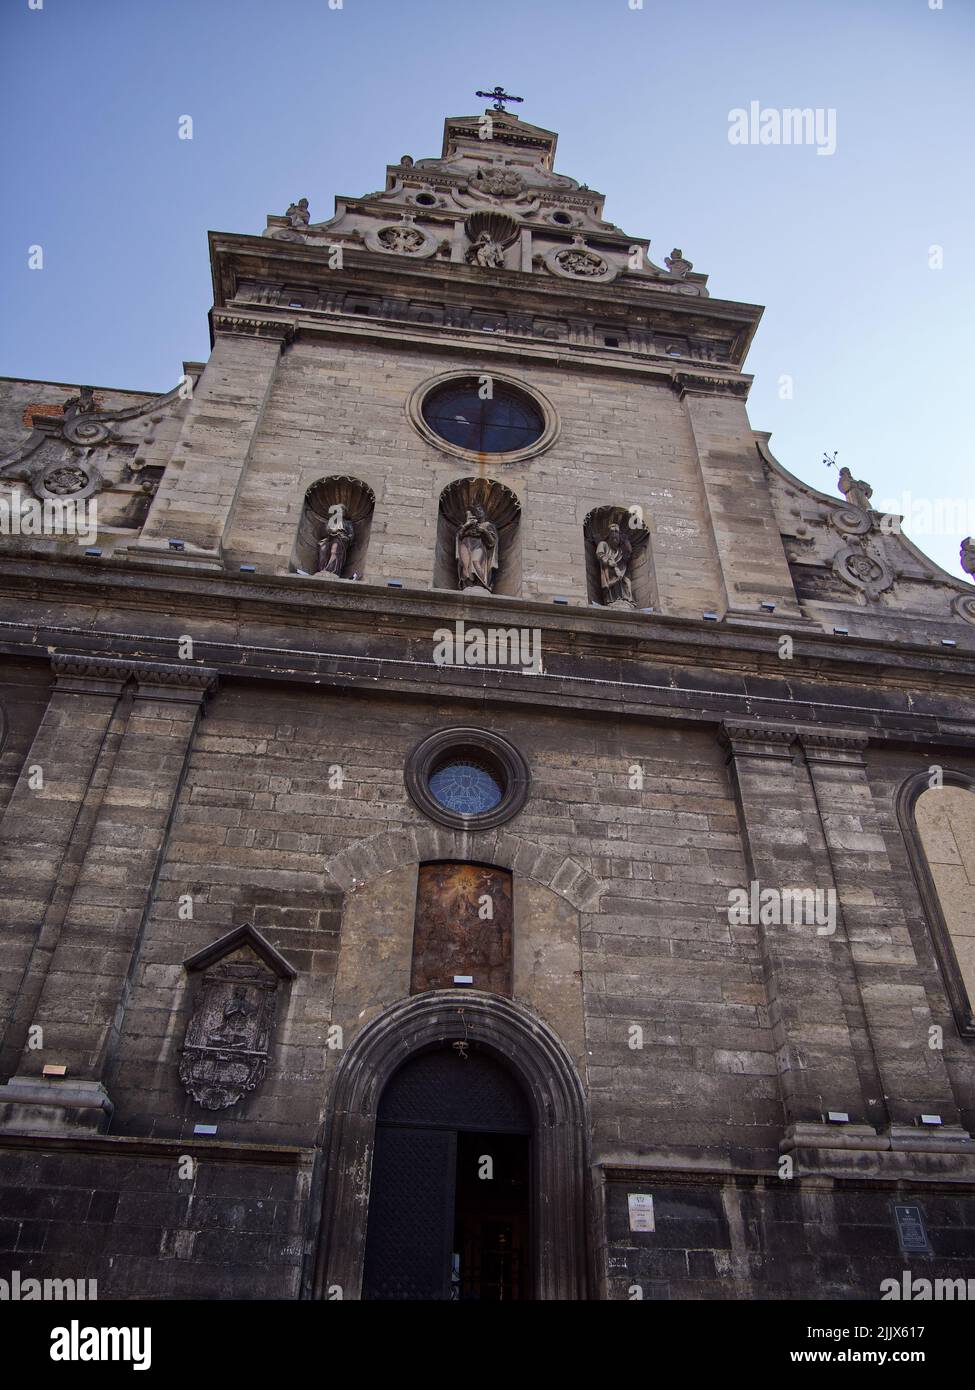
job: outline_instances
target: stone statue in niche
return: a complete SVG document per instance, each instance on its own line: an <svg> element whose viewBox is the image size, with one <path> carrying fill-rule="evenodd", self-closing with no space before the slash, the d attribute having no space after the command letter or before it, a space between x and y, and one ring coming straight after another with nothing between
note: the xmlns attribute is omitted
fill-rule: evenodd
<svg viewBox="0 0 975 1390"><path fill-rule="evenodd" d="M179 1076L186 1090L204 1109L219 1110L236 1104L247 1091L254 1090L266 1073L273 1022L277 977L256 960L225 958L203 973L201 992L188 1028L179 1067Z"/></svg>
<svg viewBox="0 0 975 1390"><path fill-rule="evenodd" d="M971 537L967 537L961 542L960 553L960 562L962 570L966 573L975 577L975 538Z"/></svg>
<svg viewBox="0 0 975 1390"><path fill-rule="evenodd" d="M848 502L866 512L870 512L870 501L873 491L872 487L863 480L855 480L848 467L844 467L839 470L838 488Z"/></svg>
<svg viewBox="0 0 975 1390"><path fill-rule="evenodd" d="M459 589L480 588L488 592L492 592L499 565L499 537L497 529L488 519L483 506L477 504L467 511L465 520L456 532L455 549Z"/></svg>
<svg viewBox="0 0 975 1390"><path fill-rule="evenodd" d="M349 552L355 537L354 525L345 517L345 509L339 502L329 507L329 516L325 528L325 533L318 545L318 573L342 578Z"/></svg>
<svg viewBox="0 0 975 1390"><path fill-rule="evenodd" d="M597 544L596 551L603 606L633 609L635 605L628 570L632 554L632 546L629 540L622 535L620 526L613 522L609 527L605 538Z"/></svg>
<svg viewBox="0 0 975 1390"><path fill-rule="evenodd" d="M300 230L306 228L310 223L309 200L305 198L300 198L297 203L290 204L285 215L291 227Z"/></svg>
<svg viewBox="0 0 975 1390"><path fill-rule="evenodd" d="M504 268L504 249L501 243L492 239L489 232L483 230L465 254L465 260L470 264L489 269Z"/></svg>

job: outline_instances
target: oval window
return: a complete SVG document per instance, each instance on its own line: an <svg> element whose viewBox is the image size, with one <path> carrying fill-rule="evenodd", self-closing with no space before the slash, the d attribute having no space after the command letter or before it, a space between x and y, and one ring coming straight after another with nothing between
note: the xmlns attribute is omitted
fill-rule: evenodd
<svg viewBox="0 0 975 1390"><path fill-rule="evenodd" d="M451 382L430 392L421 404L424 423L438 436L454 446L477 453L510 453L530 446L540 439L545 429L545 422L541 412L530 397L495 381L491 395L483 399L477 380Z"/></svg>

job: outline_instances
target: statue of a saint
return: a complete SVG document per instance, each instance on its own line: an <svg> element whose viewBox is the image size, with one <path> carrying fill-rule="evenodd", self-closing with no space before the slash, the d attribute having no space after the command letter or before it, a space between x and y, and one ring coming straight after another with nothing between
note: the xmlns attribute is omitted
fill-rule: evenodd
<svg viewBox="0 0 975 1390"><path fill-rule="evenodd" d="M632 553L632 544L622 535L618 523L612 523L605 538L596 545L596 556L599 567L600 582L604 606L635 608L631 584L627 572Z"/></svg>
<svg viewBox="0 0 975 1390"><path fill-rule="evenodd" d="M967 537L961 542L960 553L960 562L962 570L975 578L975 537Z"/></svg>
<svg viewBox="0 0 975 1390"><path fill-rule="evenodd" d="M476 504L472 509L468 509L464 523L457 530L455 542L455 552L459 588L480 587L488 592L492 591L499 565L499 538L497 528L488 520L483 506Z"/></svg>
<svg viewBox="0 0 975 1390"><path fill-rule="evenodd" d="M849 468L844 467L839 470L838 488L849 503L869 513L871 509L870 505L873 489L869 484L862 480L857 480L853 478Z"/></svg>
<svg viewBox="0 0 975 1390"><path fill-rule="evenodd" d="M329 516L325 529L325 533L318 546L318 568L317 572L342 577L349 550L353 542L355 534L353 524L345 519L344 508L340 503L329 508Z"/></svg>
<svg viewBox="0 0 975 1390"><path fill-rule="evenodd" d="M682 279L693 269L693 263L683 257L681 248L674 248L669 256L664 259L669 273Z"/></svg>
<svg viewBox="0 0 975 1390"><path fill-rule="evenodd" d="M309 203L307 198L300 198L297 203L290 204L285 215L292 227L297 229L301 229L308 226L310 222Z"/></svg>
<svg viewBox="0 0 975 1390"><path fill-rule="evenodd" d="M476 239L466 252L465 258L467 262L484 268L504 268L504 253L503 246L497 241L492 239L490 233L484 230Z"/></svg>

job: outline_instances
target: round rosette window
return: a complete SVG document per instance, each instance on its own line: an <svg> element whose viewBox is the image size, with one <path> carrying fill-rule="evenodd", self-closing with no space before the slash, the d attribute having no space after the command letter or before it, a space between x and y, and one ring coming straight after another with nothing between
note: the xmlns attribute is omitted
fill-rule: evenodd
<svg viewBox="0 0 975 1390"><path fill-rule="evenodd" d="M476 462L487 456L498 463L516 462L542 452L557 438L558 422L553 409L540 394L505 376L487 372L479 376L451 375L426 382L413 393L408 406L410 420L425 439L443 451Z"/></svg>
<svg viewBox="0 0 975 1390"><path fill-rule="evenodd" d="M514 816L524 806L528 785L528 766L519 751L500 736L477 729L458 728L438 732L423 740L410 754L405 771L406 787L415 804L430 818L444 825L465 829L486 829L499 825Z"/></svg>

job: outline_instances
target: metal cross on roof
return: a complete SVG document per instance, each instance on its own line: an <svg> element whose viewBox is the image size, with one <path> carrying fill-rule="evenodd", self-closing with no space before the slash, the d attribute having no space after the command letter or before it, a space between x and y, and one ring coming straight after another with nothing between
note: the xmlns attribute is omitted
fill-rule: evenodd
<svg viewBox="0 0 975 1390"><path fill-rule="evenodd" d="M474 95L484 98L492 99L495 110L504 112L506 110L504 102L521 102L525 99L519 96L514 96L506 94L502 86L498 85L491 91L477 91Z"/></svg>

